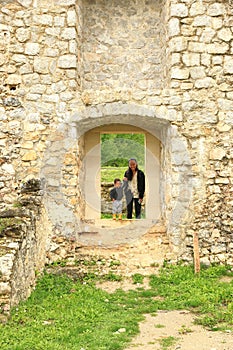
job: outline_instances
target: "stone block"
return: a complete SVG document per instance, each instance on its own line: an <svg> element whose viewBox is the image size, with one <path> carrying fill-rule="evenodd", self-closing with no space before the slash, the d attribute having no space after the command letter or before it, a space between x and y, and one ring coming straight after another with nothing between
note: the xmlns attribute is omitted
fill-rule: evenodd
<svg viewBox="0 0 233 350"><path fill-rule="evenodd" d="M171 78L181 80L190 78L189 77L190 73L188 69L183 69L175 67L174 66L171 70Z"/></svg>
<svg viewBox="0 0 233 350"><path fill-rule="evenodd" d="M200 64L200 54L198 53L185 53L182 55L182 59L185 65L188 66L199 66ZM198 68L199 70L199 67Z"/></svg>
<svg viewBox="0 0 233 350"><path fill-rule="evenodd" d="M36 23L47 26L52 26L53 24L53 17L51 15L45 14L40 14L42 15L37 15L33 16L33 21Z"/></svg>
<svg viewBox="0 0 233 350"><path fill-rule="evenodd" d="M21 84L22 80L21 76L17 74L11 74L10 76L9 74L6 80L6 83L10 85L16 85Z"/></svg>
<svg viewBox="0 0 233 350"><path fill-rule="evenodd" d="M21 4L23 6L27 8L31 6L32 6L33 0L17 0L17 2Z"/></svg>
<svg viewBox="0 0 233 350"><path fill-rule="evenodd" d="M22 148L29 149L33 149L33 142L31 141L27 141L22 144Z"/></svg>
<svg viewBox="0 0 233 350"><path fill-rule="evenodd" d="M224 73L227 74L233 74L233 61L232 56L225 56L224 59L224 65L223 63Z"/></svg>
<svg viewBox="0 0 233 350"><path fill-rule="evenodd" d="M221 111L232 111L233 109L233 101L231 100L220 98L216 101L218 102L218 106ZM228 114L226 114L230 117L232 117L232 114L230 113Z"/></svg>
<svg viewBox="0 0 233 350"><path fill-rule="evenodd" d="M26 97L26 100L29 101L37 101L41 98L41 94L32 93L28 93Z"/></svg>
<svg viewBox="0 0 233 350"><path fill-rule="evenodd" d="M18 41L21 42L27 42L25 41L29 40L30 36L30 29L26 28L19 28L16 30L16 34L15 35Z"/></svg>
<svg viewBox="0 0 233 350"><path fill-rule="evenodd" d="M0 295L6 295L11 293L11 288L9 283L5 282L0 282Z"/></svg>
<svg viewBox="0 0 233 350"><path fill-rule="evenodd" d="M59 56L59 50L54 48L46 48L44 52L45 56L51 57L55 57Z"/></svg>
<svg viewBox="0 0 233 350"><path fill-rule="evenodd" d="M5 54L1 53L0 54L0 66L1 66L6 62L6 58Z"/></svg>
<svg viewBox="0 0 233 350"><path fill-rule="evenodd" d="M197 16L194 18L193 25L195 27L206 27L211 26L211 17L204 15L200 15L202 16Z"/></svg>
<svg viewBox="0 0 233 350"><path fill-rule="evenodd" d="M65 28L61 33L61 38L65 40L71 40L76 38L76 29L73 27L69 27L71 28Z"/></svg>
<svg viewBox="0 0 233 350"><path fill-rule="evenodd" d="M45 29L45 33L49 35L49 36L58 37L59 37L60 33L60 28L58 27L50 27Z"/></svg>
<svg viewBox="0 0 233 350"><path fill-rule="evenodd" d="M54 26L63 27L65 26L65 17L59 16L55 16L54 19Z"/></svg>
<svg viewBox="0 0 233 350"><path fill-rule="evenodd" d="M190 16L195 16L204 14L206 10L206 6L201 2L195 2L191 5L190 10Z"/></svg>
<svg viewBox="0 0 233 350"><path fill-rule="evenodd" d="M33 150L26 152L22 157L22 161L28 162L26 161L32 161L37 159L37 155L35 151Z"/></svg>
<svg viewBox="0 0 233 350"><path fill-rule="evenodd" d="M206 52L206 45L207 44L198 42L192 41L190 41L188 46L188 50L192 52L199 52L201 53Z"/></svg>
<svg viewBox="0 0 233 350"><path fill-rule="evenodd" d="M1 166L2 171L3 171L9 174L13 175L15 174L15 170L12 164L10 164L6 163Z"/></svg>
<svg viewBox="0 0 233 350"><path fill-rule="evenodd" d="M76 68L77 66L77 59L75 55L68 54L66 55L60 56L58 60L58 67L61 68L65 69L72 68Z"/></svg>
<svg viewBox="0 0 233 350"><path fill-rule="evenodd" d="M219 177L215 179L215 183L218 184L229 184L229 179L227 178Z"/></svg>
<svg viewBox="0 0 233 350"><path fill-rule="evenodd" d="M176 36L180 34L180 23L178 19L176 18L171 18L168 25L169 35L171 37Z"/></svg>
<svg viewBox="0 0 233 350"><path fill-rule="evenodd" d="M224 15L226 11L224 4L215 2L215 3L209 5L209 7L207 9L207 13L209 16L213 16L213 17L217 16Z"/></svg>
<svg viewBox="0 0 233 350"><path fill-rule="evenodd" d="M25 53L26 55L30 55L34 56L38 54L39 54L40 50L40 45L37 43L26 43L25 46Z"/></svg>
<svg viewBox="0 0 233 350"><path fill-rule="evenodd" d="M178 52L186 50L187 48L188 42L187 44L187 39L183 37L176 37L171 39L169 44L171 52Z"/></svg>
<svg viewBox="0 0 233 350"><path fill-rule="evenodd" d="M229 49L229 45L226 43L221 43L223 44L217 43L213 43L215 44L207 44L206 48L207 53L214 54L223 54L227 53Z"/></svg>
<svg viewBox="0 0 233 350"><path fill-rule="evenodd" d="M206 77L205 68L206 67L200 66L198 67L191 67L190 70L190 74L191 78L196 80L197 79L202 79Z"/></svg>
<svg viewBox="0 0 233 350"><path fill-rule="evenodd" d="M181 4L171 4L170 11L171 18L172 17L180 17L182 18L188 16L188 8L185 4L179 3Z"/></svg>
<svg viewBox="0 0 233 350"><path fill-rule="evenodd" d="M34 61L34 72L41 74L45 74L49 73L49 62L48 58L38 57L36 57Z"/></svg>
<svg viewBox="0 0 233 350"><path fill-rule="evenodd" d="M212 86L214 86L215 81L213 81L215 80L209 77L206 77L202 79L197 79L194 85L195 85L195 87L200 89L203 88L207 89L208 88Z"/></svg>
<svg viewBox="0 0 233 350"><path fill-rule="evenodd" d="M228 28L221 28L223 29L219 30L217 34L218 38L222 40L223 41L227 41L227 42L233 39L232 31Z"/></svg>
<svg viewBox="0 0 233 350"><path fill-rule="evenodd" d="M213 160L222 160L224 156L225 158L226 154L226 150L222 148L218 147L219 148L215 148L210 151L210 159Z"/></svg>
<svg viewBox="0 0 233 350"><path fill-rule="evenodd" d="M68 26L76 26L77 22L77 15L75 10L68 10L67 13L67 20Z"/></svg>
<svg viewBox="0 0 233 350"><path fill-rule="evenodd" d="M216 33L216 31L214 29L210 28L204 28L200 37L200 42L210 43L215 35Z"/></svg>

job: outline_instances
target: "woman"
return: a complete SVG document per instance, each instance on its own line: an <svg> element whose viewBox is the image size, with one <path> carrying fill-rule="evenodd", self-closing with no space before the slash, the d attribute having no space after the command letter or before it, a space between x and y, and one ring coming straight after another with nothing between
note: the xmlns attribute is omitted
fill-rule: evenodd
<svg viewBox="0 0 233 350"><path fill-rule="evenodd" d="M125 195L126 195L127 209L127 219L132 219L133 205L134 202L135 209L135 213L136 219L140 219L141 217L141 204L144 196L145 188L145 177L144 173L140 170L138 169L138 165L136 159L132 158L129 161L129 166L127 171L125 172L123 181L127 181L128 186L126 186Z"/></svg>

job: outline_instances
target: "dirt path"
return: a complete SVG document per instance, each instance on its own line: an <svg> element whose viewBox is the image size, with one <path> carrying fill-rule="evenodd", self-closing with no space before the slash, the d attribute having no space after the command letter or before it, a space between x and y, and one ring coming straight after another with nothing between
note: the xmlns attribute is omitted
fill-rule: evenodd
<svg viewBox="0 0 233 350"><path fill-rule="evenodd" d="M139 335L135 337L130 345L124 350L204 350L233 350L233 333L230 331L225 332L215 331L217 332L210 331L199 325L194 325L195 317L196 316L188 311L174 310L176 311L158 311L156 316L145 315L145 320L140 325L140 331ZM130 289L134 289L138 288L138 284L133 284L128 280L124 280L119 282L110 282L98 283L97 287L101 288L109 293L113 293L116 289L120 288L126 291ZM148 288L148 280L144 279L144 284L139 286L146 288ZM170 341L170 346L165 347L166 343L168 345Z"/></svg>
<svg viewBox="0 0 233 350"><path fill-rule="evenodd" d="M168 349L173 350L233 350L233 336L232 332L215 332L209 331L198 325L193 324L195 318L189 311L177 311L159 311L156 316L146 315L146 320L140 324L140 334L136 337L135 337L130 345L126 350L150 350L163 349L162 342L166 343L166 341L170 339L172 343Z"/></svg>

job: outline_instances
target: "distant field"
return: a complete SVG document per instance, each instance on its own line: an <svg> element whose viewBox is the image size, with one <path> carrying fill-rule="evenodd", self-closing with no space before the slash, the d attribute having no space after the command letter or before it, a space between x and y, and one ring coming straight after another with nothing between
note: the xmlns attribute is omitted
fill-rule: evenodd
<svg viewBox="0 0 233 350"><path fill-rule="evenodd" d="M127 167L101 167L101 182L113 182L115 178L119 178L122 180L124 176L124 174L127 169ZM143 172L145 170L141 168L140 168Z"/></svg>
<svg viewBox="0 0 233 350"><path fill-rule="evenodd" d="M124 174L127 169L127 167L102 167L101 170L101 182L113 182L115 178L119 178L122 180L124 176Z"/></svg>

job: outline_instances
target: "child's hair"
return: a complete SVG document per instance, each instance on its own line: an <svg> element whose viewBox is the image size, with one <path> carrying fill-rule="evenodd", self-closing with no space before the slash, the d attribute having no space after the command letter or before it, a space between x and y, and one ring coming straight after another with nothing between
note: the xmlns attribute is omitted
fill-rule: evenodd
<svg viewBox="0 0 233 350"><path fill-rule="evenodd" d="M114 180L114 184L116 184L119 180L120 182L122 181L118 178L115 178Z"/></svg>

